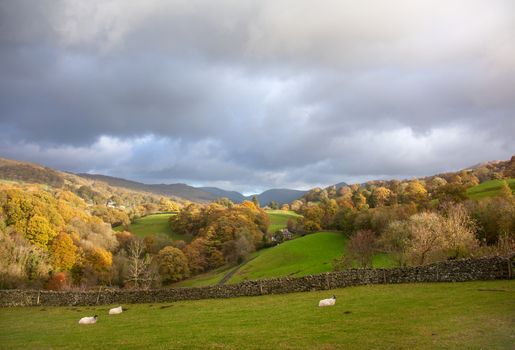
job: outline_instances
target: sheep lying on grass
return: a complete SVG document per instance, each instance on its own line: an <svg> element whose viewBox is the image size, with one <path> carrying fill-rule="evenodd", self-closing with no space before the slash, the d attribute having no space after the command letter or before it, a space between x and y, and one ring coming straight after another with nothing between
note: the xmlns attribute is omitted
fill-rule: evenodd
<svg viewBox="0 0 515 350"><path fill-rule="evenodd" d="M123 311L121 306L115 308L113 308L109 310L109 315L112 315L121 314Z"/></svg>
<svg viewBox="0 0 515 350"><path fill-rule="evenodd" d="M336 300L336 296L334 294L333 297L328 299L324 299L319 301L319 307L331 306L335 305Z"/></svg>
<svg viewBox="0 0 515 350"><path fill-rule="evenodd" d="M84 317L80 319L78 323L81 324L95 324L97 321L98 316L96 315L93 317Z"/></svg>

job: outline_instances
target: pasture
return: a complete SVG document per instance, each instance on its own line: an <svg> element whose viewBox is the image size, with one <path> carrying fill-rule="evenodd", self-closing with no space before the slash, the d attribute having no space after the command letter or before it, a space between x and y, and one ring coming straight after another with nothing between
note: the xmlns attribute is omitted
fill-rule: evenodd
<svg viewBox="0 0 515 350"><path fill-rule="evenodd" d="M317 232L319 233L310 234L300 238L284 242L274 247L260 251L257 256L242 267L235 274L229 281L229 283L236 283L245 280L252 280L284 276L302 276L306 275L332 271L332 261L342 255L348 239L345 234L338 232ZM373 260L373 267L390 267L394 266L394 262L385 254L377 254Z"/></svg>
<svg viewBox="0 0 515 350"><path fill-rule="evenodd" d="M303 216L292 211L280 210L266 210L267 213L270 219L270 225L268 229L268 233L274 233L279 230L286 227L289 219L293 219L295 220Z"/></svg>
<svg viewBox="0 0 515 350"><path fill-rule="evenodd" d="M515 282L503 280L486 282L440 283L362 286L326 291L225 299L186 301L162 304L122 305L129 310L119 315L107 316L110 306L88 307L36 307L0 309L0 348L5 349L210 349L353 349L512 349L515 336ZM317 308L318 300L334 295L338 298L336 305L328 308ZM77 324L80 317L99 314L98 324L81 326Z"/></svg>
<svg viewBox="0 0 515 350"><path fill-rule="evenodd" d="M482 183L476 186L467 189L467 195L472 199L480 199L495 196L499 194L502 185L505 180L490 180ZM515 179L507 179L508 184L513 192L515 191Z"/></svg>
<svg viewBox="0 0 515 350"><path fill-rule="evenodd" d="M176 214L166 213L161 213L159 214L154 214L150 215L137 219L129 226L128 230L135 235L140 237L144 237L150 235L166 234L170 237L175 240L191 241L191 236L181 235L174 233L170 226L169 222L169 218ZM118 231L123 231L123 227L116 227L115 230Z"/></svg>
<svg viewBox="0 0 515 350"><path fill-rule="evenodd" d="M338 232L319 232L292 240L284 242L276 246L258 251L249 256L246 263L235 267L223 267L178 283L174 286L194 287L217 284L227 273L234 269L239 269L226 283L236 283L246 280L251 280L284 276L301 276L332 271L332 261L342 255L348 239L345 234ZM395 267L394 261L388 255L380 253L375 255L373 259L373 267Z"/></svg>

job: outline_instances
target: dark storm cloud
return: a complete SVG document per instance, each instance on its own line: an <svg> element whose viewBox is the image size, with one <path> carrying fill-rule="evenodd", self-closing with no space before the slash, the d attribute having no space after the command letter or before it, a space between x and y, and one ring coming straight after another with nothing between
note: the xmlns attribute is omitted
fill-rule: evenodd
<svg viewBox="0 0 515 350"><path fill-rule="evenodd" d="M484 160L510 157L515 151L515 4L511 1L360 1L216 1L35 1L0 1L0 155L39 162L71 171L93 171L153 182L181 181L196 184L212 184L245 191L277 186L302 187L383 177L409 177L456 169Z"/></svg>

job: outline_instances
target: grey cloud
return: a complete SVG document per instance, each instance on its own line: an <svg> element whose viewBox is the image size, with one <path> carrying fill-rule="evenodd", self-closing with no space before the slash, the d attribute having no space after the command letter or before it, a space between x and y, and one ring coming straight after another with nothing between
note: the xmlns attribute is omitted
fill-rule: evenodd
<svg viewBox="0 0 515 350"><path fill-rule="evenodd" d="M111 1L22 1L0 2L0 154L43 163L71 171L95 171L152 182L182 181L205 185L219 184L239 190L285 186L306 188L315 185L374 178L419 176L462 167L484 160L511 157L515 148L515 4L511 1L459 1L440 3L425 1L354 2L348 1L168 1L139 2Z"/></svg>

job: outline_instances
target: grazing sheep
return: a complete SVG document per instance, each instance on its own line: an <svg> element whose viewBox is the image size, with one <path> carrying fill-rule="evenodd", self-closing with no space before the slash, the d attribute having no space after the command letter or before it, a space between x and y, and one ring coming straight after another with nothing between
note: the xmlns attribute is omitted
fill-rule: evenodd
<svg viewBox="0 0 515 350"><path fill-rule="evenodd" d="M319 305L319 307L331 306L335 305L336 300L336 296L334 294L332 298L320 300Z"/></svg>
<svg viewBox="0 0 515 350"><path fill-rule="evenodd" d="M97 321L98 316L96 315L93 317L84 317L79 320L79 324L95 324Z"/></svg>
<svg viewBox="0 0 515 350"><path fill-rule="evenodd" d="M109 315L112 315L121 314L122 312L123 311L121 306L118 307L114 308L113 308L109 310Z"/></svg>

